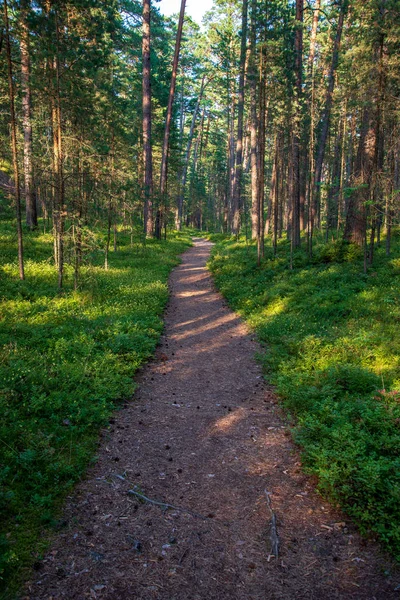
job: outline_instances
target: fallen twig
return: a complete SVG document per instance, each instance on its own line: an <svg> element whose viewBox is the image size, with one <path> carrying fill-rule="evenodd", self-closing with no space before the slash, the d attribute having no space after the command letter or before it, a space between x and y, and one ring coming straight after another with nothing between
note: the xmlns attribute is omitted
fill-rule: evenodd
<svg viewBox="0 0 400 600"><path fill-rule="evenodd" d="M181 565L183 561L189 550L190 549L186 548L180 558L178 562L179 564L180 565Z"/></svg>
<svg viewBox="0 0 400 600"><path fill-rule="evenodd" d="M203 520L207 520L209 518L205 516L185 508L180 507L160 501L149 498L143 494L133 489L128 490L128 494L133 495L145 502L161 507L165 510L167 509L171 509L186 513ZM112 474L117 478L128 483L131 483L124 477L118 474Z"/></svg>
<svg viewBox="0 0 400 600"><path fill-rule="evenodd" d="M277 559L279 555L279 540L277 532L277 525L276 516L272 508L270 496L270 492L265 489L265 493L267 500L268 508L269 508L271 515L270 531L271 549L270 557L273 556Z"/></svg>
<svg viewBox="0 0 400 600"><path fill-rule="evenodd" d="M195 517L205 520L209 518L194 512L188 509L183 508L170 504L155 500L151 499L140 493L132 489L128 490L128 494L133 495L146 502L155 505L162 507L166 510L167 509L171 509L176 510L190 514Z"/></svg>

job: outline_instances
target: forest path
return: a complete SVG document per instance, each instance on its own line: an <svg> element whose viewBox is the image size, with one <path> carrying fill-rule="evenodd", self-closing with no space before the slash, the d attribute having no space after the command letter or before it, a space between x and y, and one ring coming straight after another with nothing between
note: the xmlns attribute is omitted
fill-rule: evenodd
<svg viewBox="0 0 400 600"><path fill-rule="evenodd" d="M36 577L27 586L24 599L142 599L171 600L320 599L347 598L376 600L399 597L394 579L382 574L390 566L373 545L364 542L338 514L314 492L312 483L301 471L298 454L291 441L272 391L263 382L261 368L253 357L258 348L244 323L229 309L214 288L205 265L212 245L204 240L195 240L195 245L184 254L182 264L170 275L171 298L166 314L166 328L155 360L146 366L137 377L139 385L133 401L117 412L99 450L99 460L68 502L65 511L66 528L58 534ZM279 559L268 558L271 546L269 536L270 515L265 490L271 492L272 508L276 512L281 549ZM127 493L135 486L146 497L185 509L164 509Z"/></svg>

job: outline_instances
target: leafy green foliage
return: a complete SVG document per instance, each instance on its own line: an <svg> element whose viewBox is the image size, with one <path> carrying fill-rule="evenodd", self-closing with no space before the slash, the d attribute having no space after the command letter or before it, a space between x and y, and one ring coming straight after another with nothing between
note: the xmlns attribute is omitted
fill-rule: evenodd
<svg viewBox="0 0 400 600"><path fill-rule="evenodd" d="M91 256L92 266L82 267L82 285L79 291L72 291L72 267L67 267L66 289L61 295L57 290L55 269L50 258L52 250L50 235L37 232L26 236L26 281L18 281L13 235L9 225L2 222L0 233L0 255L4 258L0 268L1 309L0 314L0 480L0 577L6 582L17 569L32 561L34 543L43 525L54 523L54 511L60 500L84 472L93 455L100 427L105 425L118 400L131 397L134 390L133 376L140 365L152 355L163 327L161 314L168 298L167 276L188 243L188 236L172 237L166 242L147 241L144 247L141 243L130 247L128 235L119 232L119 251L110 254L110 268L106 272L102 267L104 258L98 249Z"/></svg>
<svg viewBox="0 0 400 600"><path fill-rule="evenodd" d="M235 310L239 311L256 331L264 349L261 357L268 380L275 384L292 421L295 439L302 446L304 465L307 471L318 476L320 490L333 501L339 503L359 525L362 531L373 531L400 558L400 344L398 329L400 314L400 257L386 258L382 249L377 252L375 266L364 276L358 247L337 242L316 247L316 256L311 264L300 250L294 256L294 270L288 269L287 242L282 241L276 260L269 253L259 269L256 265L256 249L244 242L230 240L216 244L210 266L219 288Z"/></svg>

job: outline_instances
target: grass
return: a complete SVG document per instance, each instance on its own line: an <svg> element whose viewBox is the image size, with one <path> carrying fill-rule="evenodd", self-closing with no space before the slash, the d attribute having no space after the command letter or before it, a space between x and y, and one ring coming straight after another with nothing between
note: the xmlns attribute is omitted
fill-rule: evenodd
<svg viewBox="0 0 400 600"><path fill-rule="evenodd" d="M393 256L387 258L383 248L378 249L373 267L364 275L360 253L357 248L338 242L318 245L312 263L301 250L294 254L293 270L289 270L289 245L282 240L276 259L269 248L260 267L256 267L256 251L254 245L243 240L217 240L210 263L217 285L232 307L245 318L256 332L263 346L262 359L266 376L276 387L292 423L295 440L301 445L305 470L318 477L320 491L344 509L364 533L373 532L396 557L400 558L400 262L398 235Z"/></svg>
<svg viewBox="0 0 400 600"><path fill-rule="evenodd" d="M58 528L57 510L66 494L93 461L100 428L106 425L111 413L122 399L131 397L134 390L133 376L140 365L152 355L163 327L161 316L168 297L167 279L170 271L179 261L178 256L190 244L188 235L172 236L167 242L148 241L144 248L140 243L131 248L129 235L119 234L118 251L110 254L108 272L103 269L104 254L93 245L89 265L83 268L80 289L73 291L71 269L67 267L65 290L59 293L56 286L57 277L52 260L52 240L50 235L38 232L25 235L26 281L19 281L15 252L15 236L10 224L3 221L0 225L0 423L0 597L12 598L29 565L41 558L43 528ZM98 248L103 246L104 232L97 232Z"/></svg>

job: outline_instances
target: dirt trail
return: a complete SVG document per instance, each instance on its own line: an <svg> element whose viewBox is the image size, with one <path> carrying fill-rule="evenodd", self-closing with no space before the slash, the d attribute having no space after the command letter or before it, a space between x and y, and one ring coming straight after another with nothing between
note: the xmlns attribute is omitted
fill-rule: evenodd
<svg viewBox="0 0 400 600"><path fill-rule="evenodd" d="M389 573L391 566L375 546L360 539L351 526L313 491L312 482L301 473L298 454L293 446L272 392L263 382L261 369L253 357L258 347L242 322L226 305L214 288L205 266L211 244L199 239L183 256L183 263L171 274L171 299L166 315L166 328L155 360L141 371L134 400L116 414L99 450L99 460L64 509L67 526L57 537L42 566L26 589L25 599L153 599L160 600L331 599L335 598L378 599L400 598L400 593L394 591L399 582ZM270 515L264 490L269 491L276 516L281 547L279 559L270 558ZM164 510L127 493L135 486L144 496L182 508Z"/></svg>

